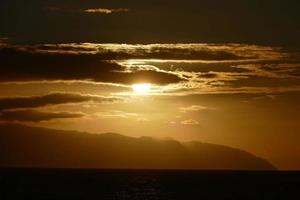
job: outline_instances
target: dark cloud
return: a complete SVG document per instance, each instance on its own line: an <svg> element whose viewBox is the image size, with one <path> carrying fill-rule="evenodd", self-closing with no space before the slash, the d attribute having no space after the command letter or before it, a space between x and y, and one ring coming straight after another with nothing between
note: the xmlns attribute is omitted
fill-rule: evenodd
<svg viewBox="0 0 300 200"><path fill-rule="evenodd" d="M107 97L92 95L87 95L75 93L52 93L47 95L39 96L20 97L4 98L0 98L0 110L14 109L25 108L34 108L46 106L51 105L55 105L71 103L78 103L90 101L103 103L104 102L112 102L122 100L121 98L115 97Z"/></svg>
<svg viewBox="0 0 300 200"><path fill-rule="evenodd" d="M146 43L211 42L226 43L230 42L241 43L282 45L299 46L300 20L299 10L300 4L298 0L283 1L279 0L234 0L221 2L217 0L166 0L162 1L154 0L143 1L139 0L115 0L111 1L83 0L75 0L71 1L63 0L29 0L25 1L17 0L0 0L0 32L9 37L14 37L17 42L36 43L84 42L89 41L105 43ZM120 8L127 8L133 11L122 15L106 15L100 14L92 15L81 12L52 12L56 9L82 10L99 7L115 9ZM51 7L54 9L44 10L45 7Z"/></svg>
<svg viewBox="0 0 300 200"><path fill-rule="evenodd" d="M64 80L71 81L69 80L84 81L105 82L112 83L131 84L141 80L157 84L163 84L176 83L184 80L175 74L159 71L154 71L152 70L124 73L124 67L114 62L104 60L101 56L90 54L73 54L51 53L44 53L30 52L14 48L2 48L0 51L0 61L1 65L0 72L0 82L31 81L41 81L45 80L49 81Z"/></svg>
<svg viewBox="0 0 300 200"><path fill-rule="evenodd" d="M190 48L185 48L173 46L167 47L169 46L157 46L150 49L150 53L147 55L148 54L142 55L147 58L170 59L179 59L200 60L229 60L248 59L252 59L256 58L256 56L240 55L238 55L233 52L226 51L224 50L214 49L206 48L206 47L198 49L191 45Z"/></svg>
<svg viewBox="0 0 300 200"><path fill-rule="evenodd" d="M117 79L119 83L131 84L138 83L155 83L164 84L177 83L184 80L184 79L172 73L163 73L155 71L147 70L149 71L142 71L130 72L118 73L112 74L115 76L112 76L116 81Z"/></svg>
<svg viewBox="0 0 300 200"><path fill-rule="evenodd" d="M207 72L209 73L202 73L198 76L201 78L205 78L210 79L218 77L218 74L211 72Z"/></svg>
<svg viewBox="0 0 300 200"><path fill-rule="evenodd" d="M22 47L28 51L72 53L92 54L91 53L97 54L99 58L108 60L125 59L154 59L197 60L218 61L231 60L256 59L263 55L262 52L258 52L257 50L263 51L265 54L274 53L274 52L280 54L279 49L264 49L263 47L243 45L231 44L220 45L216 44L152 44L144 45L104 44L86 43L76 44L57 44L56 45L50 44L27 46Z"/></svg>
<svg viewBox="0 0 300 200"><path fill-rule="evenodd" d="M291 89L296 86L299 87L300 81L299 79L289 78L284 78L268 77L264 77L255 75L251 75L246 78L238 79L229 81L230 87L233 88L247 87L266 88L275 88L279 88L284 87L287 89Z"/></svg>
<svg viewBox="0 0 300 200"><path fill-rule="evenodd" d="M296 77L300 77L300 67L299 66L293 70L290 74L291 75Z"/></svg>
<svg viewBox="0 0 300 200"><path fill-rule="evenodd" d="M1 37L1 34L0 37L0 45L5 44L8 42L9 38Z"/></svg>
<svg viewBox="0 0 300 200"><path fill-rule="evenodd" d="M84 116L85 115L81 113L65 112L44 112L33 110L11 110L9 111L2 111L0 114L0 121L10 121L29 122L37 122L46 121L54 119L69 118L79 118Z"/></svg>

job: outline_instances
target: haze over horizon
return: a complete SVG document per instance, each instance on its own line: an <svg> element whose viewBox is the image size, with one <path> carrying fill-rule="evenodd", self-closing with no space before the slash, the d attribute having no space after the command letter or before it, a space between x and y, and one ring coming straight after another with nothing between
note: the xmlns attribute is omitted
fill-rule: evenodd
<svg viewBox="0 0 300 200"><path fill-rule="evenodd" d="M18 123L29 126L97 133L113 132L134 137L147 136L161 138L173 138L180 141L196 140L206 143L218 144L240 149L266 159L281 170L300 170L300 48L300 28L299 1L253 0L220 2L216 0L172 0L159 1L153 0L145 2L134 0L73 0L53 0L39 1L1 0L0 8L0 122L4 124Z"/></svg>

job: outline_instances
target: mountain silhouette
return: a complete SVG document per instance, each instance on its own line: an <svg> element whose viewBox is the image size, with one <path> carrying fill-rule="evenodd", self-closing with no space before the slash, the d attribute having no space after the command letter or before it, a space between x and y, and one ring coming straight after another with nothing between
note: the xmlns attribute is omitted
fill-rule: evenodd
<svg viewBox="0 0 300 200"><path fill-rule="evenodd" d="M276 168L266 160L257 157L247 152L225 146L198 142L197 141L187 142L181 142L171 139L156 139L149 137L143 137L137 138L124 136L116 133L95 134L73 131L65 131L11 124L0 124L0 167L59 168L91 168L146 169L219 169L242 170L275 170Z"/></svg>

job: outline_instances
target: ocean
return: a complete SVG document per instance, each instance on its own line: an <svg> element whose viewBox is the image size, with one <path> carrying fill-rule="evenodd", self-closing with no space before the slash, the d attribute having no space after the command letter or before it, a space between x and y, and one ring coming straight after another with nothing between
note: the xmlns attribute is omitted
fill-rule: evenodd
<svg viewBox="0 0 300 200"><path fill-rule="evenodd" d="M270 199L274 200L279 199L285 200L294 199L300 199L300 172L292 171L217 171L195 170L107 170L85 169L2 169L0 172L0 200L7 200L31 199L48 200L84 199L91 200L97 199L102 200L159 200L220 199L238 199L243 200L266 199Z"/></svg>

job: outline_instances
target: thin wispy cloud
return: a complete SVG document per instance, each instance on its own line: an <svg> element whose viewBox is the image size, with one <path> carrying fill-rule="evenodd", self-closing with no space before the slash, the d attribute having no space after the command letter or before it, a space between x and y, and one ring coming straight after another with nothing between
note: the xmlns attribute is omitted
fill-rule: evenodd
<svg viewBox="0 0 300 200"><path fill-rule="evenodd" d="M100 118L121 118L125 119L134 118L138 118L137 120L141 119L137 117L139 117L140 116L136 113L126 112L118 110L112 110L110 111L99 112L95 114L95 115Z"/></svg>
<svg viewBox="0 0 300 200"><path fill-rule="evenodd" d="M180 108L180 112L184 113L191 112L196 112L211 109L205 106L197 105L192 105L187 107L182 107Z"/></svg>
<svg viewBox="0 0 300 200"><path fill-rule="evenodd" d="M125 8L100 8L102 7L94 8L81 9L79 8L73 8L57 6L49 6L45 8L47 11L54 12L74 13L78 13L76 14L82 13L99 14L106 14L121 13L125 13L130 11L129 9Z"/></svg>
<svg viewBox="0 0 300 200"><path fill-rule="evenodd" d="M104 8L91 8L84 10L85 13L106 14L118 13L125 12L129 12L129 9L125 8L118 8L114 9Z"/></svg>
<svg viewBox="0 0 300 200"><path fill-rule="evenodd" d="M199 125L199 122L197 120L191 119L187 119L189 120L185 120L180 123L183 125L191 126L195 126Z"/></svg>

